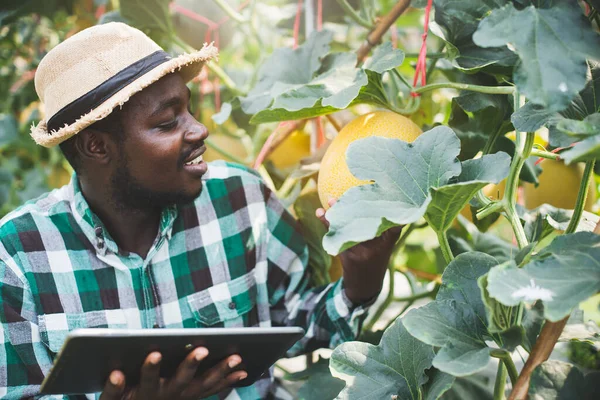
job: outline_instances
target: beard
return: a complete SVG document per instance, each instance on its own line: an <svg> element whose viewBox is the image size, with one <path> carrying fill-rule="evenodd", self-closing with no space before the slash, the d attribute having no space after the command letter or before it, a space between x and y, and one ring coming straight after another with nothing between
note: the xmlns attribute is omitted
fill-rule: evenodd
<svg viewBox="0 0 600 400"><path fill-rule="evenodd" d="M126 157L122 152L119 158L118 167L111 177L112 197L113 205L118 209L125 211L129 211L159 209L174 205L180 205L192 202L197 198L200 193L188 194L184 190L172 191L159 191L148 188L142 184L131 174Z"/></svg>

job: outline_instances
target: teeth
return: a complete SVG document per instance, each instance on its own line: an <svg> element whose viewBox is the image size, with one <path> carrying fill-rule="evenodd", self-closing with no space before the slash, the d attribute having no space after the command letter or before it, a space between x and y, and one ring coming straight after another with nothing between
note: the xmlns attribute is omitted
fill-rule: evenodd
<svg viewBox="0 0 600 400"><path fill-rule="evenodd" d="M203 159L202 155L201 155L189 162L185 163L185 165L194 165L198 164L203 161Z"/></svg>

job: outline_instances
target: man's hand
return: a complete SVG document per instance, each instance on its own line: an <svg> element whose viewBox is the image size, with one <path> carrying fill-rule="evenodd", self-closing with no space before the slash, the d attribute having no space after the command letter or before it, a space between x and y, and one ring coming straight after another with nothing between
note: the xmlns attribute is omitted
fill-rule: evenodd
<svg viewBox="0 0 600 400"><path fill-rule="evenodd" d="M121 371L116 370L111 373L99 400L111 400L115 399L138 400L197 399L211 396L230 387L247 376L245 371L231 371L242 362L239 355L230 356L206 372L200 378L194 378L198 365L208 356L208 349L200 347L192 351L180 365L174 377L168 380L159 377L161 356L160 352L153 352L148 355L141 369L141 376L139 385L131 388L126 388L126 379Z"/></svg>
<svg viewBox="0 0 600 400"><path fill-rule="evenodd" d="M381 290L388 263L395 244L401 234L402 226L397 226L386 231L380 236L371 240L358 244L340 253L343 268L344 286L346 294L351 301L355 304L362 304L376 297ZM323 223L329 229L329 223L326 218L326 211L322 208L316 209L316 215ZM329 200L330 208L337 200Z"/></svg>

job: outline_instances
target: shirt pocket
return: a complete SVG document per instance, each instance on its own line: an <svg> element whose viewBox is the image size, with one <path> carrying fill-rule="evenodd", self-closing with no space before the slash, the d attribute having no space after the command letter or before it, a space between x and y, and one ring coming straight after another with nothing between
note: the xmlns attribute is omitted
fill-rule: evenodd
<svg viewBox="0 0 600 400"><path fill-rule="evenodd" d="M82 313L57 313L41 315L38 318L38 325L42 342L54 353L58 353L71 330L82 328L107 328L122 329L127 328L127 322L124 310L116 309L111 310L101 310Z"/></svg>
<svg viewBox="0 0 600 400"><path fill-rule="evenodd" d="M227 327L235 327L250 326L254 325L250 316L244 316L255 308L257 292L255 274L253 270L246 274L227 282L220 283L197 293L187 296L187 301L193 316L197 322L199 326L204 327L212 326L221 323Z"/></svg>

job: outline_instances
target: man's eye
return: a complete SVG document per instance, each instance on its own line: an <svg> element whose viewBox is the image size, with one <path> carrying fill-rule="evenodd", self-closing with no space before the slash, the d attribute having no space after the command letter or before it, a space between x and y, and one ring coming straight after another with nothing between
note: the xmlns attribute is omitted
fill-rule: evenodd
<svg viewBox="0 0 600 400"><path fill-rule="evenodd" d="M157 127L162 130L169 130L174 128L177 124L177 120L175 119L171 121L163 124L158 125Z"/></svg>

